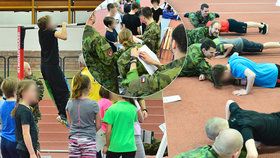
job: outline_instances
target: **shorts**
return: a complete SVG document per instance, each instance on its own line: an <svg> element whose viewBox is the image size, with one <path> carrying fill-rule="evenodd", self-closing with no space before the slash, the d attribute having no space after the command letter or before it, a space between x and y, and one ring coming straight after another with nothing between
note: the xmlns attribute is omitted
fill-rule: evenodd
<svg viewBox="0 0 280 158"><path fill-rule="evenodd" d="M75 158L79 157L80 158L96 158L97 153L96 148L96 144L95 140L94 140L90 138L86 138L70 137L69 140L69 158Z"/></svg>
<svg viewBox="0 0 280 158"><path fill-rule="evenodd" d="M235 19L228 19L229 25L229 32L233 32L240 33L242 34L247 33L247 24L243 22L236 21Z"/></svg>
<svg viewBox="0 0 280 158"><path fill-rule="evenodd" d="M241 51L246 52L250 52L254 53L258 52L262 52L264 47L263 44L247 40L247 39L242 38L243 42L243 50Z"/></svg>
<svg viewBox="0 0 280 158"><path fill-rule="evenodd" d="M280 65L276 64L277 70L278 68L278 73L277 82L275 87L280 87Z"/></svg>

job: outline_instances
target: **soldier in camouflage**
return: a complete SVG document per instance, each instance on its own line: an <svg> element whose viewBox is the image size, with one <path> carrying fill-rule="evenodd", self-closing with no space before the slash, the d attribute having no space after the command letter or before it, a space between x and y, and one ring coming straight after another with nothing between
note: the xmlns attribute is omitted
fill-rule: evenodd
<svg viewBox="0 0 280 158"><path fill-rule="evenodd" d="M91 17L88 20L85 27L83 37L83 52L87 66L93 77L103 86L107 89L113 92L118 94L118 79L117 81L118 75L116 61L118 57L117 54L114 54L111 48L109 43L106 41L105 37L101 36L93 26L95 22L95 17L94 12Z"/></svg>
<svg viewBox="0 0 280 158"><path fill-rule="evenodd" d="M166 65L162 65L158 62L150 58L146 53L142 52L138 52L136 48L133 48L131 52L131 56L133 56L131 63L130 72L126 75L128 76L126 81L128 84L126 91L126 95L137 97L143 97L157 92L161 90L170 84L179 74L182 68L187 50L187 45L181 43L186 43L187 41L184 31L184 26L181 24L175 28L172 34L173 41L172 44L172 48L174 55L175 61ZM144 75L140 76L137 71L137 66L136 64L137 60L137 56L140 56L146 63L154 65L158 67L158 70L152 75Z"/></svg>
<svg viewBox="0 0 280 158"><path fill-rule="evenodd" d="M221 26L219 22L215 21L208 27L201 27L191 30L186 30L186 32L188 39L188 46L189 46L196 43L200 43L206 38L212 39L212 40L218 37L220 32Z"/></svg>
<svg viewBox="0 0 280 158"><path fill-rule="evenodd" d="M216 52L216 45L213 41L209 39L205 39L202 43L201 45L200 43L192 44L192 45L188 47L188 53L185 60L184 66L179 76L182 77L186 77L199 76L199 80L202 80L200 81L207 79L212 81L211 72L211 65L207 62L205 58L209 58L209 59L215 56Z"/></svg>
<svg viewBox="0 0 280 158"><path fill-rule="evenodd" d="M241 133L234 129L226 129L222 131L221 131L215 140L215 141L211 147L211 145L207 145L187 152L182 153L174 157L177 158L237 158L240 156L241 150L243 146L243 139Z"/></svg>
<svg viewBox="0 0 280 158"><path fill-rule="evenodd" d="M201 5L200 10L196 12L187 13L186 12L185 17L189 18L190 21L192 25L196 28L201 27L205 27L207 23L207 22L212 21L217 18L219 18L219 14L215 13L210 13L209 10L209 5L204 3L204 4Z"/></svg>
<svg viewBox="0 0 280 158"><path fill-rule="evenodd" d="M42 81L34 76L31 71L31 68L29 64L30 63L24 62L24 79L32 80L35 81L36 84L38 88L38 102L42 100L44 95L44 86ZM33 112L32 110L34 117L35 121L37 124L40 119L41 121L41 114L38 103L31 105L32 109L33 107Z"/></svg>
<svg viewBox="0 0 280 158"><path fill-rule="evenodd" d="M119 40L122 45L123 45L123 49L121 49L117 52L120 56L117 61L118 70L122 80L125 80L130 69L131 51L131 49L136 47L139 48L143 45L139 44L138 44L133 41L133 36L132 32L128 29L124 28L119 34ZM137 70L139 74L143 75L148 73L143 65L140 61L137 61Z"/></svg>
<svg viewBox="0 0 280 158"><path fill-rule="evenodd" d="M143 18L144 23L146 23L147 27L142 37L141 36L139 37L143 40L143 44L148 46L155 54L157 54L159 53L160 41L161 32L160 27L154 20L153 17L152 9L149 7L145 7L141 10L141 14Z"/></svg>

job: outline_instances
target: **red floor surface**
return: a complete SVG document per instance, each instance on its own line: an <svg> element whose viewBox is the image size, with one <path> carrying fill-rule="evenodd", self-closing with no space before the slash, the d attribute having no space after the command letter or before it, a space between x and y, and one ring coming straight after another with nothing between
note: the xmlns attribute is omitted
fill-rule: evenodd
<svg viewBox="0 0 280 158"><path fill-rule="evenodd" d="M225 117L224 107L227 100L232 99L238 102L242 108L255 110L261 112L274 112L280 110L279 99L280 89L265 89L255 87L250 95L239 97L232 95L232 91L241 87L227 86L219 90L215 89L209 81L199 82L197 78L179 78L164 91L164 96L179 95L182 97L182 101L174 103L166 104L164 105L166 124L167 122L169 158L179 153L210 143L204 132L204 123L210 118L216 116ZM273 41L280 41L280 29L279 25L280 13L280 7L275 7L276 0L268 0L264 1L260 0L251 0L247 2L240 0L227 0L229 1L207 0L203 1L199 0L195 1L179 0L168 0L181 15L188 11L196 11L202 2L209 2L211 11L220 13L221 19L234 18L243 21L260 21L268 23L270 27L268 36L257 33L257 30L251 29L248 30L249 33L244 37L248 39L260 42ZM250 56L246 56L257 62L269 62L280 63L280 49L274 49L263 53L262 55ZM258 157L267 158L280 157L280 152L276 153L263 153ZM227 59L213 59L209 62L213 65L218 63L226 65ZM191 28L190 24L186 18L182 18L186 27ZM237 36L226 36L230 38Z"/></svg>

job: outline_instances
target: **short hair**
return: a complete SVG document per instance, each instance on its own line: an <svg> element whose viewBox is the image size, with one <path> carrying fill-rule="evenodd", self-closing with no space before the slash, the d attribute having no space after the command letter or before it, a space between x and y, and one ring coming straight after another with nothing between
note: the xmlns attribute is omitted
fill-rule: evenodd
<svg viewBox="0 0 280 158"><path fill-rule="evenodd" d="M103 21L104 25L107 27L111 26L115 20L115 18L108 16L104 18Z"/></svg>
<svg viewBox="0 0 280 158"><path fill-rule="evenodd" d="M17 90L17 80L13 78L7 78L2 82L1 87L1 89L3 93L7 99L13 97L15 97L15 94Z"/></svg>
<svg viewBox="0 0 280 158"><path fill-rule="evenodd" d="M221 131L229 128L229 125L227 120L222 118L216 117L209 119L206 123L205 127L205 131L207 136L209 139L214 141L217 136L218 136Z"/></svg>
<svg viewBox="0 0 280 158"><path fill-rule="evenodd" d="M220 157L231 157L242 149L243 145L243 138L240 132L234 129L229 129L231 128L221 131L220 133L216 138L214 143L212 147L217 153Z"/></svg>
<svg viewBox="0 0 280 158"><path fill-rule="evenodd" d="M0 85L1 87L2 81L3 83L3 78L1 76L0 79ZM0 89L0 97L3 96L3 92L2 91L0 87Z"/></svg>
<svg viewBox="0 0 280 158"><path fill-rule="evenodd" d="M226 66L218 64L218 65L213 66L212 71L212 78L214 86L214 87L218 88L222 86L223 85L222 80L222 78L226 69L227 69Z"/></svg>
<svg viewBox="0 0 280 158"><path fill-rule="evenodd" d="M37 26L40 27L38 28L43 30L47 29L47 25L50 23L50 17L51 16L48 15L44 16L38 19Z"/></svg>
<svg viewBox="0 0 280 158"><path fill-rule="evenodd" d="M160 4L160 0L151 0L151 4L155 3Z"/></svg>
<svg viewBox="0 0 280 158"><path fill-rule="evenodd" d="M209 5L205 3L203 3L202 5L201 3L200 9L203 10L205 8L209 8Z"/></svg>
<svg viewBox="0 0 280 158"><path fill-rule="evenodd" d="M132 11L133 10L136 9L140 9L140 4L136 3L138 2L133 2L131 6Z"/></svg>
<svg viewBox="0 0 280 158"><path fill-rule="evenodd" d="M116 8L115 4L113 3L109 3L107 6L107 10L110 11L112 9Z"/></svg>
<svg viewBox="0 0 280 158"><path fill-rule="evenodd" d="M211 25L210 26L211 28L216 24L218 23L219 24L221 23L218 21L212 21Z"/></svg>
<svg viewBox="0 0 280 158"><path fill-rule="evenodd" d="M153 17L153 13L151 8L149 7L145 7L141 9L141 15L145 17L146 18L152 18Z"/></svg>
<svg viewBox="0 0 280 158"><path fill-rule="evenodd" d="M202 40L201 45L201 51L204 47L204 49L209 50L211 48L212 48L216 49L216 45L214 41L208 38L206 38Z"/></svg>
<svg viewBox="0 0 280 158"><path fill-rule="evenodd" d="M99 91L99 95L103 98L110 99L110 92L106 89L102 87L101 87Z"/></svg>
<svg viewBox="0 0 280 158"><path fill-rule="evenodd" d="M187 37L185 32L185 28L183 24L178 25L173 31L172 34L172 38L176 43L180 51L183 52L187 53L187 47L188 49L187 42Z"/></svg>

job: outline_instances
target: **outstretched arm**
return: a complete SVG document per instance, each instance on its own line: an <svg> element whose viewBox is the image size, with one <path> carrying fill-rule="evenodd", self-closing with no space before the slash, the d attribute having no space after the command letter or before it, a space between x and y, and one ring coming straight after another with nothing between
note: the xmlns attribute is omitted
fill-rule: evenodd
<svg viewBox="0 0 280 158"><path fill-rule="evenodd" d="M234 46L231 44L223 44L225 51L223 55L220 55L215 58L225 58L229 55L232 50Z"/></svg>
<svg viewBox="0 0 280 158"><path fill-rule="evenodd" d="M250 139L245 142L245 146L247 151L247 157L245 158L256 158L258 157L258 153L254 139Z"/></svg>

